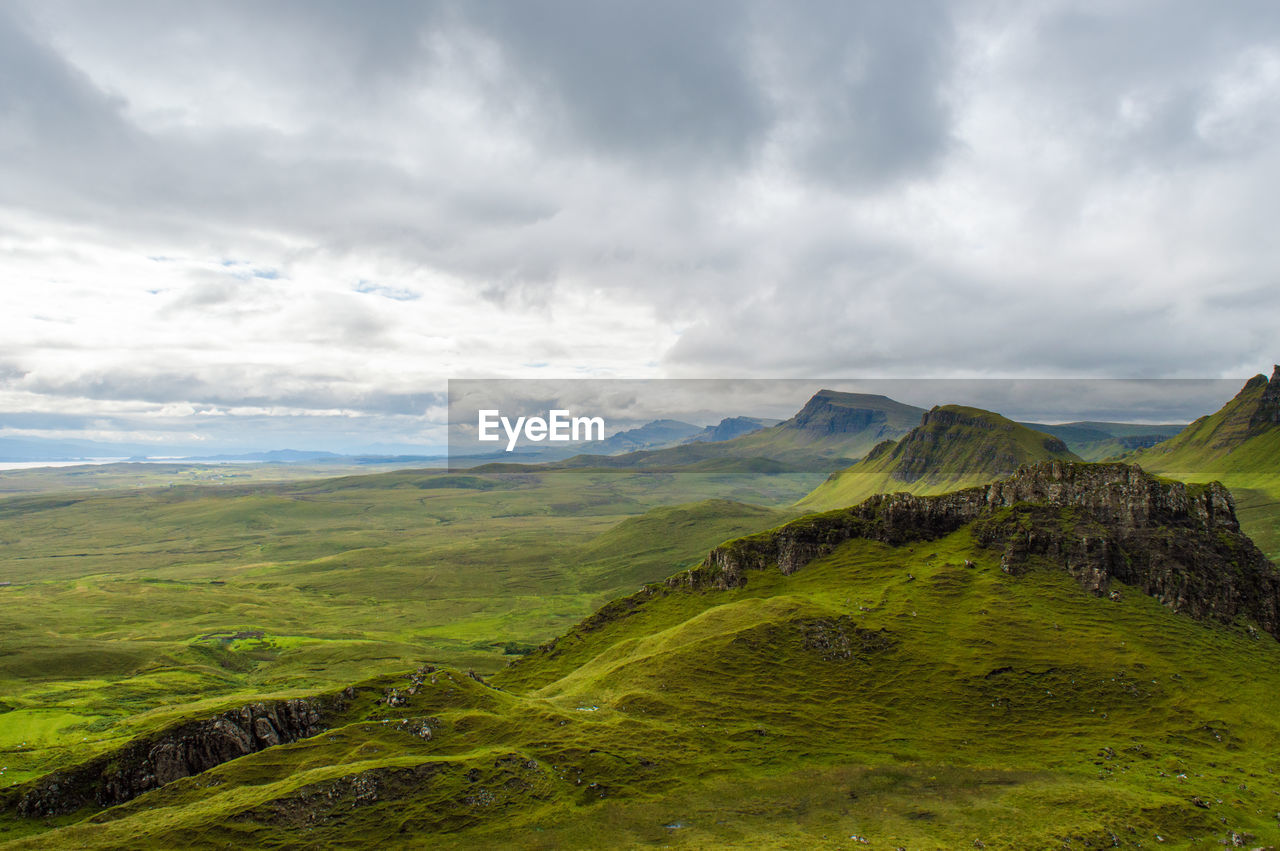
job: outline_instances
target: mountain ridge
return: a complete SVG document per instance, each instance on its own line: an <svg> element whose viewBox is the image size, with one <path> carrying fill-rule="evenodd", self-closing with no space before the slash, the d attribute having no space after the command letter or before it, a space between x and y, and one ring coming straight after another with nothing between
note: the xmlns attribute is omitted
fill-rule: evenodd
<svg viewBox="0 0 1280 851"><path fill-rule="evenodd" d="M1177 435L1152 447L1125 454L1121 458L1141 465L1156 472L1168 472L1182 475L1194 473L1247 473L1274 470L1280 454L1280 365L1276 365L1270 379L1261 373L1248 380L1237 394L1214 413L1198 418Z"/></svg>
<svg viewBox="0 0 1280 851"><path fill-rule="evenodd" d="M1186 428L1186 424L1144 424L1098 421L1078 421L1055 424L1040 423L1023 421L1019 423L1040 432L1061 438L1070 450L1086 461L1103 461L1126 452L1156 445L1176 435Z"/></svg>
<svg viewBox="0 0 1280 851"><path fill-rule="evenodd" d="M834 463L847 463L864 454L884 439L904 435L926 411L881 395L853 393L823 389L815 393L795 415L775 425L718 442L702 441L617 455L583 454L544 465L549 469L600 467L635 469L697 469L699 464L716 470L728 463L766 462L778 465L778 469L828 471Z"/></svg>
<svg viewBox="0 0 1280 851"><path fill-rule="evenodd" d="M849 538L860 537L895 544L944 535L975 520L989 521L975 535L984 546L1002 546L1001 567L1010 574L1023 570L1033 555L1058 555L1085 589L1100 595L1108 592L1113 578L1140 588L1178 611L1227 621L1244 612L1280 639L1280 573L1240 529L1231 493L1217 481L1200 487L1156 478L1136 466L1052 461L1021 468L1009 479L944 495L879 494L852 508L798 520L774 532L749 537L718 547L682 581L692 586L726 588L745 582L745 572L775 565L785 574L792 573ZM1018 504L1043 503L1049 509L1073 509L1087 522L1078 529L1051 528ZM1224 545L1242 572L1243 588L1232 584L1225 559L1214 555ZM1139 534L1158 526L1178 529L1182 539Z"/></svg>
<svg viewBox="0 0 1280 851"><path fill-rule="evenodd" d="M960 405L939 405L924 413L918 425L896 442L883 442L872 449L862 460L838 472L796 504L814 511L854 504L873 493L906 490L919 493L936 493L1009 475L1024 463L1055 459L1080 460L1060 438L1035 431L991 411Z"/></svg>
<svg viewBox="0 0 1280 851"><path fill-rule="evenodd" d="M559 652L613 621L629 617L652 600L680 590L696 592L727 591L747 586L750 575L772 571L788 576L855 539L897 546L943 538L969 526L977 548L998 553L1001 571L1017 578L1045 561L1058 562L1082 589L1096 596L1110 595L1114 581L1136 588L1171 609L1201 620L1228 622L1241 615L1253 618L1263 630L1280 639L1280 572L1240 529L1231 493L1219 483L1194 485L1158 478L1131 464L1050 461L1022 467L1004 480L936 495L876 494L855 506L802 517L767 531L729 541L711 550L699 565L610 602L567 633L540 647L538 653L517 662L502 675L519 681L522 667Z"/></svg>

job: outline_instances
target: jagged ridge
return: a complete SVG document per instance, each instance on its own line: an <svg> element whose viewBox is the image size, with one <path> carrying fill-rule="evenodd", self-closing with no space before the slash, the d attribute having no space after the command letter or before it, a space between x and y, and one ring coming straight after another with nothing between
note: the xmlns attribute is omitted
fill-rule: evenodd
<svg viewBox="0 0 1280 851"><path fill-rule="evenodd" d="M1280 365L1274 365L1273 373L1260 398L1258 406L1250 420L1251 429L1256 431L1271 425L1280 424Z"/></svg>
<svg viewBox="0 0 1280 851"><path fill-rule="evenodd" d="M1237 394L1216 412L1198 419L1173 438L1125 457L1157 471L1183 474L1210 471L1217 473L1274 470L1280 421L1280 365L1276 365L1270 380L1260 373L1248 381Z"/></svg>
<svg viewBox="0 0 1280 851"><path fill-rule="evenodd" d="M126 802L148 791L268 747L294 742L324 732L332 716L343 709L354 694L353 687L334 695L252 703L208 718L184 722L151 735L133 739L122 747L74 767L48 775L28 787L17 802L17 811L24 817L40 817L70 813L87 806L107 807Z"/></svg>
<svg viewBox="0 0 1280 851"><path fill-rule="evenodd" d="M1273 635L1280 636L1280 574L1240 529L1231 495L1221 484L1191 485L1159 479L1132 465L1052 461L1023 467L1007 480L941 495L922 497L905 493L876 495L851 508L806 517L772 531L732 541L712 550L701 566L667 580L670 587L727 588L744 585L747 572L775 567L788 575L854 537L894 544L940 537L971 523L978 543L1004 549L1001 565L1009 573L1022 572L1036 555L1058 560L1089 592L1108 593L1113 579L1137 587L1173 608L1196 617L1229 621L1238 615L1248 616Z"/></svg>

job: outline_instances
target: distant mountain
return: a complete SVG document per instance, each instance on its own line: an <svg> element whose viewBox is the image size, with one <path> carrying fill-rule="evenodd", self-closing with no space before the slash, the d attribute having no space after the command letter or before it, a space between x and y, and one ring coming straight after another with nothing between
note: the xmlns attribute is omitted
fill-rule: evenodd
<svg viewBox="0 0 1280 851"><path fill-rule="evenodd" d="M921 408L901 403L882 395L849 393L821 389L796 415L779 426L780 432L795 435L798 440L813 443L832 442L843 447L848 447L853 444L867 444L867 449L886 439L892 439L910 430L924 412Z"/></svg>
<svg viewBox="0 0 1280 851"><path fill-rule="evenodd" d="M1070 450L1085 460L1094 461L1115 457L1123 453L1152 446L1178 434L1185 428L1185 424L1138 424L1088 421L1059 424L1045 424L1026 422L1020 423L1035 430L1061 438Z"/></svg>
<svg viewBox="0 0 1280 851"><path fill-rule="evenodd" d="M1125 456L1125 460L1139 464L1146 469L1180 477L1194 478L1208 474L1262 474L1274 477L1280 469L1280 366L1276 366L1269 381L1262 373L1250 379L1236 396L1215 413L1198 419L1173 438L1157 445Z"/></svg>
<svg viewBox="0 0 1280 851"><path fill-rule="evenodd" d="M590 444L593 453L613 454L665 447L688 440L704 432L703 428L686 422L670 419L658 419L635 428L617 432L605 440L596 442Z"/></svg>
<svg viewBox="0 0 1280 851"><path fill-rule="evenodd" d="M1080 460L1060 438L1034 430L990 411L958 405L943 405L926 412L919 425L896 443L885 441L861 461L837 473L798 503L799 507L815 511L856 504L872 494L908 491L915 493L936 493L962 486L985 483L1010 474L1024 464L1050 460Z"/></svg>
<svg viewBox="0 0 1280 851"><path fill-rule="evenodd" d="M714 426L707 426L700 432L686 439L684 443L707 442L722 442L780 424L781 420L742 416L722 419L720 423Z"/></svg>
<svg viewBox="0 0 1280 851"><path fill-rule="evenodd" d="M628 467L647 457L646 453L688 444L720 442L758 430L779 421L745 417L723 419L718 425L704 427L673 419L655 420L638 427L617 432L603 440L570 444L526 444L511 452L496 451L466 456L455 456L451 461L463 466L502 464L552 464L556 466L617 466ZM622 463L595 461L602 456L624 457ZM586 465L578 459L591 459ZM694 460L703 460L699 454Z"/></svg>
<svg viewBox="0 0 1280 851"><path fill-rule="evenodd" d="M158 447L154 445L97 442L88 440L64 440L37 438L0 438L0 462L73 461L106 458L126 458L151 454L179 454L179 450L172 447ZM196 451L188 448L182 451Z"/></svg>
<svg viewBox="0 0 1280 851"><path fill-rule="evenodd" d="M285 449L237 454L227 454L183 457L183 461L234 461L276 463L323 462L327 461L347 460L352 457L325 451L315 451Z"/></svg>
<svg viewBox="0 0 1280 851"><path fill-rule="evenodd" d="M865 454L880 442L904 435L920 418L925 410L901 403L884 396L821 390L812 397L795 416L776 425L718 442L705 441L609 457L597 454L581 455L551 465L558 467L611 467L639 469L729 470L745 466L759 470L761 463L776 470L826 470L849 463Z"/></svg>

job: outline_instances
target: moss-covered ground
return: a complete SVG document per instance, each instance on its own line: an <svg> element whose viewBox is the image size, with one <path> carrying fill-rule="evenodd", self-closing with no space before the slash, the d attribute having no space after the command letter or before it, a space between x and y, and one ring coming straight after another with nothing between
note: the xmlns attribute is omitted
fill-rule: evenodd
<svg viewBox="0 0 1280 851"><path fill-rule="evenodd" d="M753 571L743 589L699 592L658 586L633 605L480 683L456 670L439 669L403 707L377 702L387 688L407 685L402 676L362 684L349 723L310 739L245 757L108 810L16 840L13 847L639 847L908 848L1208 848L1237 839L1252 848L1280 842L1280 716L1280 643L1246 627L1192 621L1127 588L1118 601L1090 596L1052 564L1012 577L964 529L944 539L896 548L857 540L792 575ZM9 820L11 836L34 828Z"/></svg>
<svg viewBox="0 0 1280 851"><path fill-rule="evenodd" d="M197 707L328 688L429 660L489 673L567 628L610 598L697 560L717 542L778 523L786 513L754 504L787 506L815 483L816 475L671 474L589 471L510 475L403 471L320 480L30 493L0 500L0 651L0 789L85 757Z"/></svg>

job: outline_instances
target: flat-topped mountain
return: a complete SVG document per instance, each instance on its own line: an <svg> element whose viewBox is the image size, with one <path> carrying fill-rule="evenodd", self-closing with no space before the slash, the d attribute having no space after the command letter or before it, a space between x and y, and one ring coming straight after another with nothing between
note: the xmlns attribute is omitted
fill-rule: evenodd
<svg viewBox="0 0 1280 851"><path fill-rule="evenodd" d="M902 436L919 422L923 409L901 403L882 395L839 392L825 389L815 394L794 416L780 423L719 442L700 441L683 445L606 457L593 454L577 456L548 466L555 467L613 467L635 469L703 468L721 469L734 464L767 463L782 469L829 470L834 466L863 456L880 442Z"/></svg>
<svg viewBox="0 0 1280 851"><path fill-rule="evenodd" d="M781 424L780 430L805 433L813 437L857 435L862 439L875 443L898 436L913 426L923 412L920 408L895 401L883 395L842 392L824 389L815 394L795 416Z"/></svg>
<svg viewBox="0 0 1280 851"><path fill-rule="evenodd" d="M864 459L837 473L798 503L799 507L818 510L853 504L875 493L905 490L917 493L936 493L1005 476L1025 464L1046 460L1078 460L1061 439L1034 430L992 412L960 405L943 405L924 413L919 425L895 443L885 442L874 448Z"/></svg>

